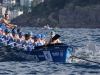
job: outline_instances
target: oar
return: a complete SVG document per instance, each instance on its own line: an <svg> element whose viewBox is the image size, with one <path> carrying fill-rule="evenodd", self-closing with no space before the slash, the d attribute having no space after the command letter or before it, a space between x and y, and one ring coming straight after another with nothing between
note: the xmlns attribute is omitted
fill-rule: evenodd
<svg viewBox="0 0 100 75"><path fill-rule="evenodd" d="M0 56L1 57L7 56L8 55L18 50L14 50L12 51ZM14 57L13 59L15 60ZM11 57L10 56L10 58L11 58Z"/></svg>
<svg viewBox="0 0 100 75"><path fill-rule="evenodd" d="M12 53L16 51L18 51L16 50L18 49L14 50L10 52L9 52L6 54L0 56L1 57L3 57ZM23 44L18 44L20 45L16 45L19 46ZM1 52L3 52L2 50Z"/></svg>
<svg viewBox="0 0 100 75"><path fill-rule="evenodd" d="M95 63L100 65L100 62L98 62L86 59L80 57L74 56L70 56L73 58L81 59L82 60L90 62Z"/></svg>

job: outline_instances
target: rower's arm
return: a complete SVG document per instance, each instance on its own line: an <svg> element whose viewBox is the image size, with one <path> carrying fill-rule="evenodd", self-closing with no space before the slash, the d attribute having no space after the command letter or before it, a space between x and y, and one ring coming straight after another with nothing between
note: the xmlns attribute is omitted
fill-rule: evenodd
<svg viewBox="0 0 100 75"><path fill-rule="evenodd" d="M17 25L11 24L10 24L4 19L2 19L2 21L6 26L7 28L16 27L17 27Z"/></svg>
<svg viewBox="0 0 100 75"><path fill-rule="evenodd" d="M60 40L58 39L56 40L55 40L49 44L61 43L60 42Z"/></svg>
<svg viewBox="0 0 100 75"><path fill-rule="evenodd" d="M57 40L54 40L54 41L49 44L53 44L57 43Z"/></svg>

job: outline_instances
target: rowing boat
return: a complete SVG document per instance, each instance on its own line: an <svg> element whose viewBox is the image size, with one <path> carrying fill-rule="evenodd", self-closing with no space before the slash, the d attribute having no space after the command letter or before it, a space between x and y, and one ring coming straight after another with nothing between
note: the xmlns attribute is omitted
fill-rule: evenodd
<svg viewBox="0 0 100 75"><path fill-rule="evenodd" d="M23 49L25 48L18 48L11 46L8 45L4 46L3 46L6 50L5 49L6 53L6 56L10 57L15 60L18 61L46 61L57 62L61 62L66 63L69 58L73 52L73 48L72 47L62 43L57 43L59 44L50 44L46 46L43 46L35 47L35 49L31 51L27 51Z"/></svg>

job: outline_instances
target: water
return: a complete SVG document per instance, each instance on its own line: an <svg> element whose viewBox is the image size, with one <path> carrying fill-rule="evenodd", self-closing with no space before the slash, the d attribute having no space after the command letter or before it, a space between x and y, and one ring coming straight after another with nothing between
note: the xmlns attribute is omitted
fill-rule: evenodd
<svg viewBox="0 0 100 75"><path fill-rule="evenodd" d="M0 62L0 75L100 75L100 68L99 64L94 63L81 60L75 58L74 57L73 62L63 63L56 63L44 61L42 62L37 62L33 61L29 62L18 62L12 61ZM77 29L71 28L60 28L54 31L57 31L55 32L61 35L61 41L69 45L73 46L74 50L75 48L75 53L72 55L90 60L98 62L100 62L100 42L99 44L100 40L100 29L89 29L79 28L81 29L75 28ZM45 34L46 34L47 41L48 39L49 41L50 33L51 30L47 30L40 28L35 28L23 27L20 29L26 33L31 30L32 31L34 35L39 33L40 34L44 33Z"/></svg>

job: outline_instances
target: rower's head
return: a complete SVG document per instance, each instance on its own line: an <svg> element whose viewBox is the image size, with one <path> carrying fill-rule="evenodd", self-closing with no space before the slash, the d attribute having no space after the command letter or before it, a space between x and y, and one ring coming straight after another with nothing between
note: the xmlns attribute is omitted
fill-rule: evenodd
<svg viewBox="0 0 100 75"><path fill-rule="evenodd" d="M9 34L11 31L11 30L7 28L6 30L5 28L5 34Z"/></svg>
<svg viewBox="0 0 100 75"><path fill-rule="evenodd" d="M40 39L41 41L41 34L37 34L39 40Z"/></svg>
<svg viewBox="0 0 100 75"><path fill-rule="evenodd" d="M5 19L8 20L9 19L9 15L7 14L5 14Z"/></svg>
<svg viewBox="0 0 100 75"><path fill-rule="evenodd" d="M29 40L30 39L30 35L29 34L25 34L25 40Z"/></svg>
<svg viewBox="0 0 100 75"><path fill-rule="evenodd" d="M33 34L31 31L30 32L29 30L28 34L31 38Z"/></svg>
<svg viewBox="0 0 100 75"><path fill-rule="evenodd" d="M35 41L39 41L40 40L40 36L39 35L35 35L32 37L34 40Z"/></svg>
<svg viewBox="0 0 100 75"><path fill-rule="evenodd" d="M45 34L41 34L41 40L45 39Z"/></svg>
<svg viewBox="0 0 100 75"><path fill-rule="evenodd" d="M19 32L19 38L24 37L24 32Z"/></svg>
<svg viewBox="0 0 100 75"><path fill-rule="evenodd" d="M55 35L55 31L51 31L51 37L54 37Z"/></svg>
<svg viewBox="0 0 100 75"><path fill-rule="evenodd" d="M17 34L17 30L13 30L12 33L13 35Z"/></svg>
<svg viewBox="0 0 100 75"><path fill-rule="evenodd" d="M21 29L19 27L17 30L17 33L20 33L21 31Z"/></svg>

